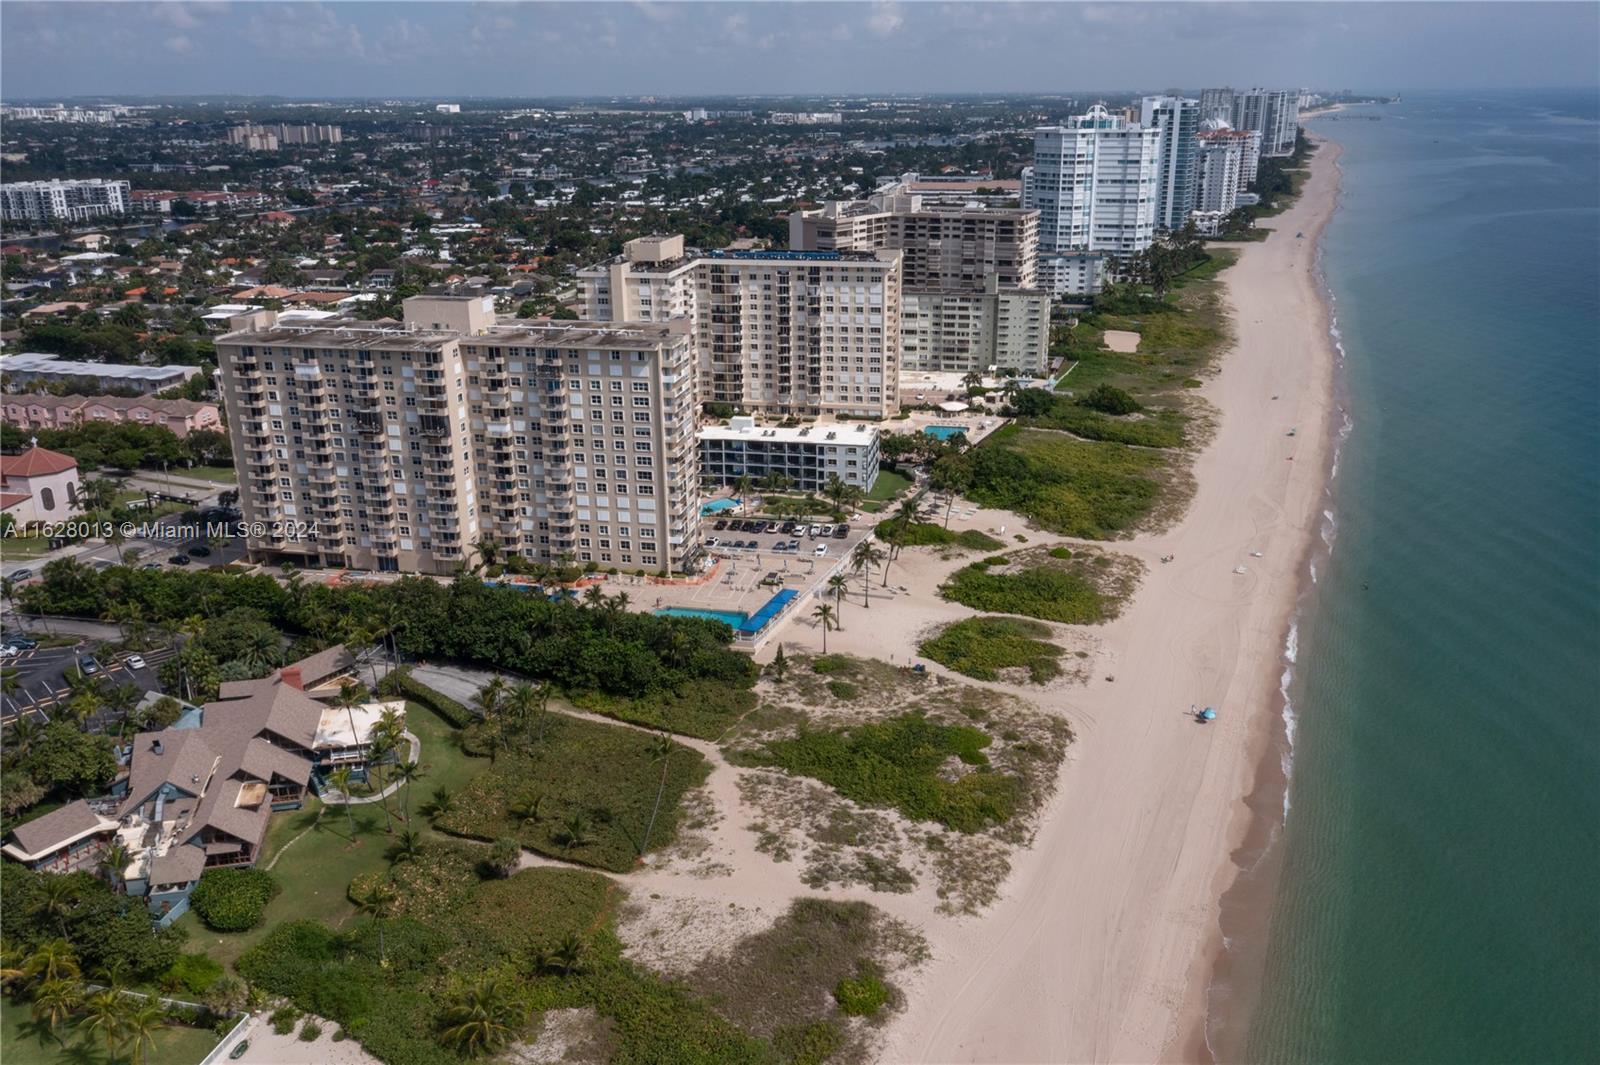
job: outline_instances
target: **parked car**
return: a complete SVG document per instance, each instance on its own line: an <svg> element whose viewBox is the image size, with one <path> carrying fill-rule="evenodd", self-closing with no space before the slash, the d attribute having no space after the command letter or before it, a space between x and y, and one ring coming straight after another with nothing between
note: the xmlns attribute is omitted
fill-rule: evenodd
<svg viewBox="0 0 1600 1065"><path fill-rule="evenodd" d="M723 530L727 528L729 522L725 519L719 519L714 522L713 527L716 530Z"/></svg>
<svg viewBox="0 0 1600 1065"><path fill-rule="evenodd" d="M168 560L169 563L176 566L186 566L190 564L190 560L188 556L180 553L170 557Z"/></svg>
<svg viewBox="0 0 1600 1065"><path fill-rule="evenodd" d="M27 650L37 648L38 642L24 635L19 633L8 635L3 639L3 645L15 647L21 650Z"/></svg>
<svg viewBox="0 0 1600 1065"><path fill-rule="evenodd" d="M824 544L818 544L814 550L814 554L819 557L827 555L829 550L828 545Z"/></svg>
<svg viewBox="0 0 1600 1065"><path fill-rule="evenodd" d="M207 557L211 555L212 551L208 546L202 545L196 545L188 548L187 552L190 556L197 557Z"/></svg>
<svg viewBox="0 0 1600 1065"><path fill-rule="evenodd" d="M158 570L162 567L159 562L149 562L139 567L144 570Z"/></svg>
<svg viewBox="0 0 1600 1065"><path fill-rule="evenodd" d="M15 656L20 653L20 648L10 644L0 645L0 658L9 658Z"/></svg>
<svg viewBox="0 0 1600 1065"><path fill-rule="evenodd" d="M714 548L720 545L720 539L714 536L708 538L705 542L706 547L710 548Z"/></svg>
<svg viewBox="0 0 1600 1065"><path fill-rule="evenodd" d="M788 548L794 551L798 551L800 547L800 539L791 539L788 543Z"/></svg>
<svg viewBox="0 0 1600 1065"><path fill-rule="evenodd" d="M808 526L807 531L807 535L811 537L817 537L820 528L818 524L813 523Z"/></svg>
<svg viewBox="0 0 1600 1065"><path fill-rule="evenodd" d="M131 669L143 669L147 668L147 663L139 654L130 654L124 660L125 665Z"/></svg>
<svg viewBox="0 0 1600 1065"><path fill-rule="evenodd" d="M32 579L35 575L31 569L23 568L14 571L10 574L10 578L14 581L18 583Z"/></svg>
<svg viewBox="0 0 1600 1065"><path fill-rule="evenodd" d="M764 532L769 533L777 533L779 530L779 525L775 522L767 522L764 528Z"/></svg>
<svg viewBox="0 0 1600 1065"><path fill-rule="evenodd" d="M832 535L836 539L843 539L847 538L849 530L846 525L841 524L835 527Z"/></svg>
<svg viewBox="0 0 1600 1065"><path fill-rule="evenodd" d="M92 656L83 656L78 659L78 667L80 672L86 676L92 676L97 674L102 670L100 665Z"/></svg>
<svg viewBox="0 0 1600 1065"><path fill-rule="evenodd" d="M797 523L791 520L783 523L780 531L786 535L791 535L797 530Z"/></svg>

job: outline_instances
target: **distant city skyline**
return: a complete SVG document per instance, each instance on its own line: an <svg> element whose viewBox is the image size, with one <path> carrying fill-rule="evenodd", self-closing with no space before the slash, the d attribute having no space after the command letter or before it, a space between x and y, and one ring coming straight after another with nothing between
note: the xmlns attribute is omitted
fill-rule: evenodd
<svg viewBox="0 0 1600 1065"><path fill-rule="evenodd" d="M6 100L93 95L279 95L287 97L551 97L555 96L1047 92L1154 89L1224 84L1404 92L1430 88L1593 87L1600 83L1600 5L1581 3L936 4L881 1L861 4L625 3L6 3L0 7L0 94Z"/></svg>

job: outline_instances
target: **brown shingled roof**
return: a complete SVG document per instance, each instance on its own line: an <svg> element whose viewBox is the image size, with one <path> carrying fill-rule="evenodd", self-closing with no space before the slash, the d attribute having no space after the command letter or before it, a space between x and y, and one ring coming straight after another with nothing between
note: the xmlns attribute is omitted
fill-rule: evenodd
<svg viewBox="0 0 1600 1065"><path fill-rule="evenodd" d="M11 835L17 846L25 853L35 855L49 852L73 839L102 828L108 831L115 829L115 823L97 814L82 800L78 800L12 829Z"/></svg>

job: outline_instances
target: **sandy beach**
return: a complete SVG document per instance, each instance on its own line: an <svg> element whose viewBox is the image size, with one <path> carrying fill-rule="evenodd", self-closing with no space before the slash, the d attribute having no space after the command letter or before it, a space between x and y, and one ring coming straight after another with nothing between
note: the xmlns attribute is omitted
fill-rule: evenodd
<svg viewBox="0 0 1600 1065"><path fill-rule="evenodd" d="M927 924L933 959L908 990L908 1011L894 1022L881 1058L898 1062L1142 1062L1204 1058L1205 993L1218 944L1218 901L1237 873L1231 857L1252 826L1246 803L1264 754L1281 728L1278 686L1284 642L1324 490L1332 398L1333 356L1315 270L1315 242L1337 201L1337 145L1324 144L1298 203L1269 223L1276 231L1267 241L1242 246L1240 262L1223 275L1237 340L1201 394L1221 412L1219 431L1195 462L1197 493L1183 521L1166 533L1112 546L1146 561L1148 575L1124 616L1093 632L1095 669L1088 685L1034 698L1070 719L1078 736L1032 848L1019 853L1001 901L979 920ZM915 595L929 561L910 563L900 578L913 592L873 619L874 637L850 649L885 656L909 636L887 614ZM1217 706L1221 717L1208 727L1195 724L1187 713L1193 704ZM902 619L910 629L944 620L938 610Z"/></svg>

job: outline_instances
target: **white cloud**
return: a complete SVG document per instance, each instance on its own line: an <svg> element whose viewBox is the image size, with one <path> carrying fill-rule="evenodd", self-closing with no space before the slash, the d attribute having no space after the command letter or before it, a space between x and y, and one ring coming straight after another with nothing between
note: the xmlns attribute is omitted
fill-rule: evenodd
<svg viewBox="0 0 1600 1065"><path fill-rule="evenodd" d="M876 0L872 7L872 12L867 21L868 28L876 35L886 37L894 34L900 30L905 21L901 6L894 0Z"/></svg>

